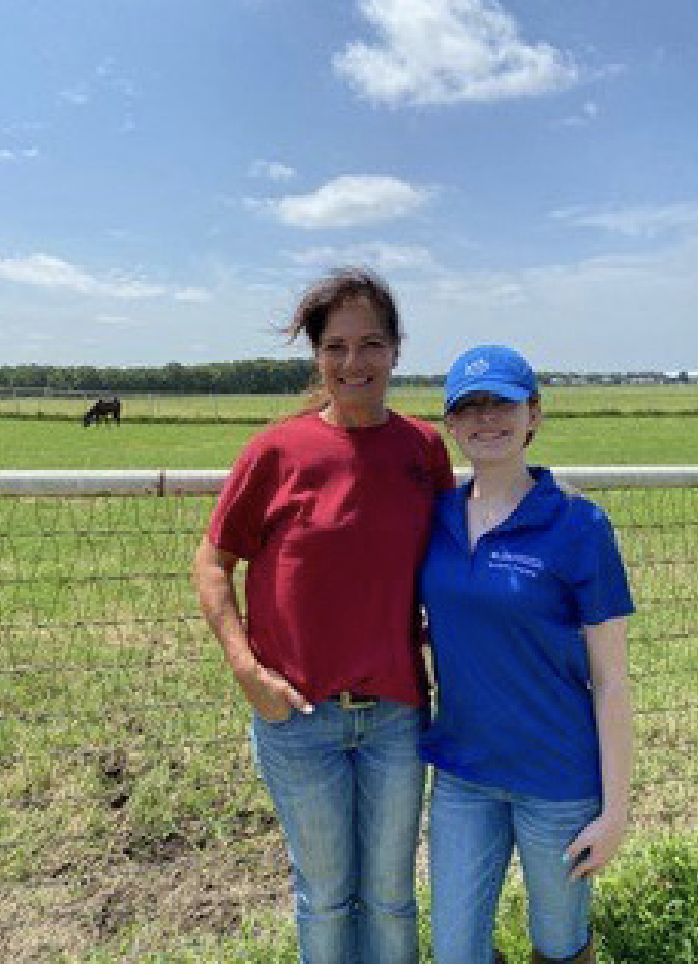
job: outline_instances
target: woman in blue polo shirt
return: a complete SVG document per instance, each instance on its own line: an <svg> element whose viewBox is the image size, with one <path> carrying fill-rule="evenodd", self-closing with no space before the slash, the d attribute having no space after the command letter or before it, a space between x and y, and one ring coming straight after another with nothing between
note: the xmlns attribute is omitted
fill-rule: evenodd
<svg viewBox="0 0 698 964"><path fill-rule="evenodd" d="M611 859L625 832L632 761L631 710L626 665L626 618L634 608L610 521L596 504L559 488L549 470L527 466L524 453L542 418L534 370L520 355L503 346L484 345L462 355L447 374L445 405L446 427L474 469L470 482L439 497L430 545L421 572L421 590L434 656L438 693L436 716L422 739L423 757L435 767L430 834L434 951L437 964L490 964L504 960L491 944L496 907L514 845L519 853L528 896L533 963L594 961L589 920L590 876Z"/></svg>

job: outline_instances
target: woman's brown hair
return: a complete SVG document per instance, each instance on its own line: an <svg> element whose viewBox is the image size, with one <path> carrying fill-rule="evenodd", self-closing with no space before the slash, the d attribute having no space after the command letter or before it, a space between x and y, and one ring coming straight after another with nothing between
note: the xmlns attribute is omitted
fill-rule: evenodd
<svg viewBox="0 0 698 964"><path fill-rule="evenodd" d="M541 397L539 391L536 391L529 397L528 402L529 406L534 407L538 407L540 410ZM535 437L535 430L532 429L527 432L524 444L524 448L529 446Z"/></svg>
<svg viewBox="0 0 698 964"><path fill-rule="evenodd" d="M375 274L365 269L353 268L341 268L322 278L306 290L299 303L292 320L283 330L292 342L302 332L306 335L315 351L317 351L330 314L347 300L360 297L367 298L376 312L388 336L397 346L403 336L395 299L386 283Z"/></svg>

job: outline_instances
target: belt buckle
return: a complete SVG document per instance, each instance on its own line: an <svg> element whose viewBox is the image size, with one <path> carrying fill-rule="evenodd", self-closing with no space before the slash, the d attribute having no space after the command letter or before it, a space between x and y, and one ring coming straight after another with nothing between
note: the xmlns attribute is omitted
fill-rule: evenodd
<svg viewBox="0 0 698 964"><path fill-rule="evenodd" d="M344 710L355 710L372 708L376 705L377 700L369 698L362 699L361 697L354 696L350 691L342 691L339 695L339 705Z"/></svg>

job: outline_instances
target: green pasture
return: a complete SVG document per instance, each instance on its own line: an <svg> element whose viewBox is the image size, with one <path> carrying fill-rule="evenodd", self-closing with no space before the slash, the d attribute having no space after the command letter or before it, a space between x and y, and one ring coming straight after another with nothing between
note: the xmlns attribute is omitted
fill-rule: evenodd
<svg viewBox="0 0 698 964"><path fill-rule="evenodd" d="M206 420L203 406L212 404L212 399L177 397L154 400L162 409L148 415L151 404L147 399L125 400L125 421L119 428L112 423L84 428L78 416L83 409L82 403L73 418L33 417L9 417L12 400L0 400L0 437L0 468L216 468L229 466L244 443L267 422L299 409L303 399L290 396L242 396L218 398L219 420ZM698 464L698 395L694 386L661 386L650 389L626 387L546 389L543 402L546 418L530 451L531 460L544 464L568 465L657 464ZM396 410L430 420L442 428L440 391L428 389L394 390L390 402ZM23 400L25 406L45 404L53 414L77 403L60 399ZM461 463L460 455L447 437L455 465Z"/></svg>
<svg viewBox="0 0 698 964"><path fill-rule="evenodd" d="M203 425L140 423L85 429L72 423L0 420L0 468L34 469L47 468L85 469L109 468L224 468L231 464L244 443L263 426L238 424ZM698 464L698 418L665 416L640 418L546 419L528 453L530 461L552 465L613 465ZM455 446L440 425L455 465L463 463Z"/></svg>
<svg viewBox="0 0 698 964"><path fill-rule="evenodd" d="M190 580L191 558L213 503L212 498L0 499L0 960L89 964L133 960L159 962L294 962L295 956L290 891L282 843L271 805L255 775L247 737L248 713L218 648L199 618ZM636 758L632 833L622 859L598 883L599 964L652 964L660 959L685 964L698 960L698 934L680 923L695 893L679 889L690 874L695 886L698 845L685 858L637 859L632 855L663 830L693 834L698 823L698 661L695 656L698 633L698 491L609 492L598 495L617 527L630 572L638 611L631 621L630 655L636 710ZM75 422L0 418L0 464L2 468L225 467L258 425L138 423L87 429ZM548 419L532 449L532 460L554 464L697 463L689 448L694 419L668 415ZM527 961L523 897L516 873L511 875L500 915L500 940L511 964ZM660 875L659 893L683 901L676 921L660 907L639 914L652 892L654 875ZM419 873L423 964L430 961L428 900L422 852ZM665 917L681 940L657 935Z"/></svg>
<svg viewBox="0 0 698 964"><path fill-rule="evenodd" d="M676 384L672 385L617 385L543 386L541 390L544 409L552 416L615 414L698 414L698 385ZM146 394L133 396L122 395L122 417L127 420L269 420L288 414L303 404L304 397L297 395L181 395ZM97 397L96 393L88 397L39 395L23 397L0 396L0 417L39 417L80 421L85 411ZM432 420L440 417L443 404L443 392L441 388L394 387L390 392L390 402L394 407L413 415Z"/></svg>

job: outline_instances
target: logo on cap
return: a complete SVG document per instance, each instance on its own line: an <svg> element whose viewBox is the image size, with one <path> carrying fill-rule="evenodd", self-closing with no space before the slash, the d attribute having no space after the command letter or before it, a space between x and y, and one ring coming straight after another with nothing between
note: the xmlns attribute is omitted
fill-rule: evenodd
<svg viewBox="0 0 698 964"><path fill-rule="evenodd" d="M486 373L490 367L490 363L486 360L482 358L473 361L462 371L462 379L467 379L480 376Z"/></svg>

